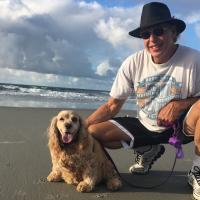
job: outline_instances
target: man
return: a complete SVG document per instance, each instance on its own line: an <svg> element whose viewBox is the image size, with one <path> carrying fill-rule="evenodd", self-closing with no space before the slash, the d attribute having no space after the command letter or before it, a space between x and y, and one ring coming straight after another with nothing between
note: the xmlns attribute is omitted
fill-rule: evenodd
<svg viewBox="0 0 200 200"><path fill-rule="evenodd" d="M181 129L179 135L183 143L192 142L194 136L195 150L195 156L191 170L188 175L188 182L193 188L193 197L200 200L200 101L198 96L200 95L200 52L184 46L176 44L177 39L181 33L185 30L186 25L183 21L172 17L169 9L165 4L157 2L145 4L142 11L140 27L130 32L131 36L143 39L145 49L130 56L125 60L119 70L116 78L113 84L108 102L101 106L92 114L86 120L86 126L91 134L101 142L105 147L112 148L128 147L136 150L137 154L135 162L130 168L130 172L135 173L144 174L148 173L154 161L164 153L165 149L161 143L167 143L173 133L173 129L164 125L176 123L180 125ZM127 98L132 92L136 92L136 98L139 109L139 118L125 117L114 117L120 110Z"/></svg>

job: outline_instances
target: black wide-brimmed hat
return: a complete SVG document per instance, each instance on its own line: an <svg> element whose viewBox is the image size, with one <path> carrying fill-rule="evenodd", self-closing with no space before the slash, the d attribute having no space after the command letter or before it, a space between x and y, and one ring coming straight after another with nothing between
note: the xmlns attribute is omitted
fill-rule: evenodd
<svg viewBox="0 0 200 200"><path fill-rule="evenodd" d="M130 35L134 37L141 38L140 33L142 29L144 29L157 25L165 23L173 24L176 26L178 34L184 31L186 27L186 25L184 21L172 17L169 8L165 4L158 2L150 2L152 3L145 4L143 7L140 24L140 27L136 29L129 32L129 36Z"/></svg>

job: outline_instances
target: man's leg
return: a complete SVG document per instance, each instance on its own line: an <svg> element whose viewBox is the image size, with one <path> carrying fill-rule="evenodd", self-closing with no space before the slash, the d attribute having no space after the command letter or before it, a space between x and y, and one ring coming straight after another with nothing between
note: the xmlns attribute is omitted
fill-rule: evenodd
<svg viewBox="0 0 200 200"><path fill-rule="evenodd" d="M122 146L122 141L128 142L128 144L131 140L132 139L119 128L115 125L109 121L106 121L104 122L93 125L91 125L88 129L89 133L93 135L102 145L108 148L113 149L121 148Z"/></svg>
<svg viewBox="0 0 200 200"><path fill-rule="evenodd" d="M105 147L113 149L120 148L122 147L122 143L124 148L129 145L126 145L126 141L131 146L131 139L133 143L133 139L134 141L134 146L136 146L135 151L136 155L135 162L129 169L131 173L143 174L147 174L149 171L154 161L155 161L164 153L165 149L163 145L157 144L152 145L151 143L157 140L145 134L147 130L143 130L142 126L139 121L132 118L122 118L127 122L123 125L119 124L119 120L116 124L116 121L112 123L109 121L104 122L90 126L88 130L96 139L102 143ZM132 133L128 132L131 128ZM133 135L130 138L129 135ZM145 142L148 141L148 143Z"/></svg>
<svg viewBox="0 0 200 200"><path fill-rule="evenodd" d="M188 134L189 135L194 136L195 150L195 156L193 160L193 164L191 169L189 173L188 174L188 182L193 188L193 197L198 200L200 200L200 100L198 100L191 108L186 117L184 125L184 132Z"/></svg>

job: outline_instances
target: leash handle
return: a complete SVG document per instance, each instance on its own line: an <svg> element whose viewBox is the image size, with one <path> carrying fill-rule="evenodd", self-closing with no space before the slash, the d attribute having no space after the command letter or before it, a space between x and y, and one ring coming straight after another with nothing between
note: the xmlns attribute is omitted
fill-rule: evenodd
<svg viewBox="0 0 200 200"><path fill-rule="evenodd" d="M176 157L177 159L181 159L185 156L184 155L182 147L182 142L178 137L179 132L180 134L180 124L177 122L175 122L172 127L174 131L173 135L171 135L173 136L169 138L168 143L176 148Z"/></svg>
<svg viewBox="0 0 200 200"><path fill-rule="evenodd" d="M160 120L158 122L161 126L170 127L173 129L173 135L169 138L168 143L176 148L176 157L177 159L181 159L185 156L184 155L182 147L182 142L178 137L179 132L180 134L180 125L178 121L172 122L168 122Z"/></svg>

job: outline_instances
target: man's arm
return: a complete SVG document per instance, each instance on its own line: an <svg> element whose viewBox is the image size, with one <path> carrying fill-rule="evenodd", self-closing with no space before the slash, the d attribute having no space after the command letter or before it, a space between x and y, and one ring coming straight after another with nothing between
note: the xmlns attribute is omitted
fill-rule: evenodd
<svg viewBox="0 0 200 200"><path fill-rule="evenodd" d="M158 114L158 120L169 122L174 122L179 116L181 112L190 108L196 101L200 99L200 97L189 97L191 98L183 99L173 100L171 101L166 105L162 108L161 109Z"/></svg>
<svg viewBox="0 0 200 200"><path fill-rule="evenodd" d="M125 101L125 99L118 99L110 98L106 103L101 106L85 120L85 126L88 127L91 125L96 124L101 122L106 121L110 119L116 115L120 110Z"/></svg>

